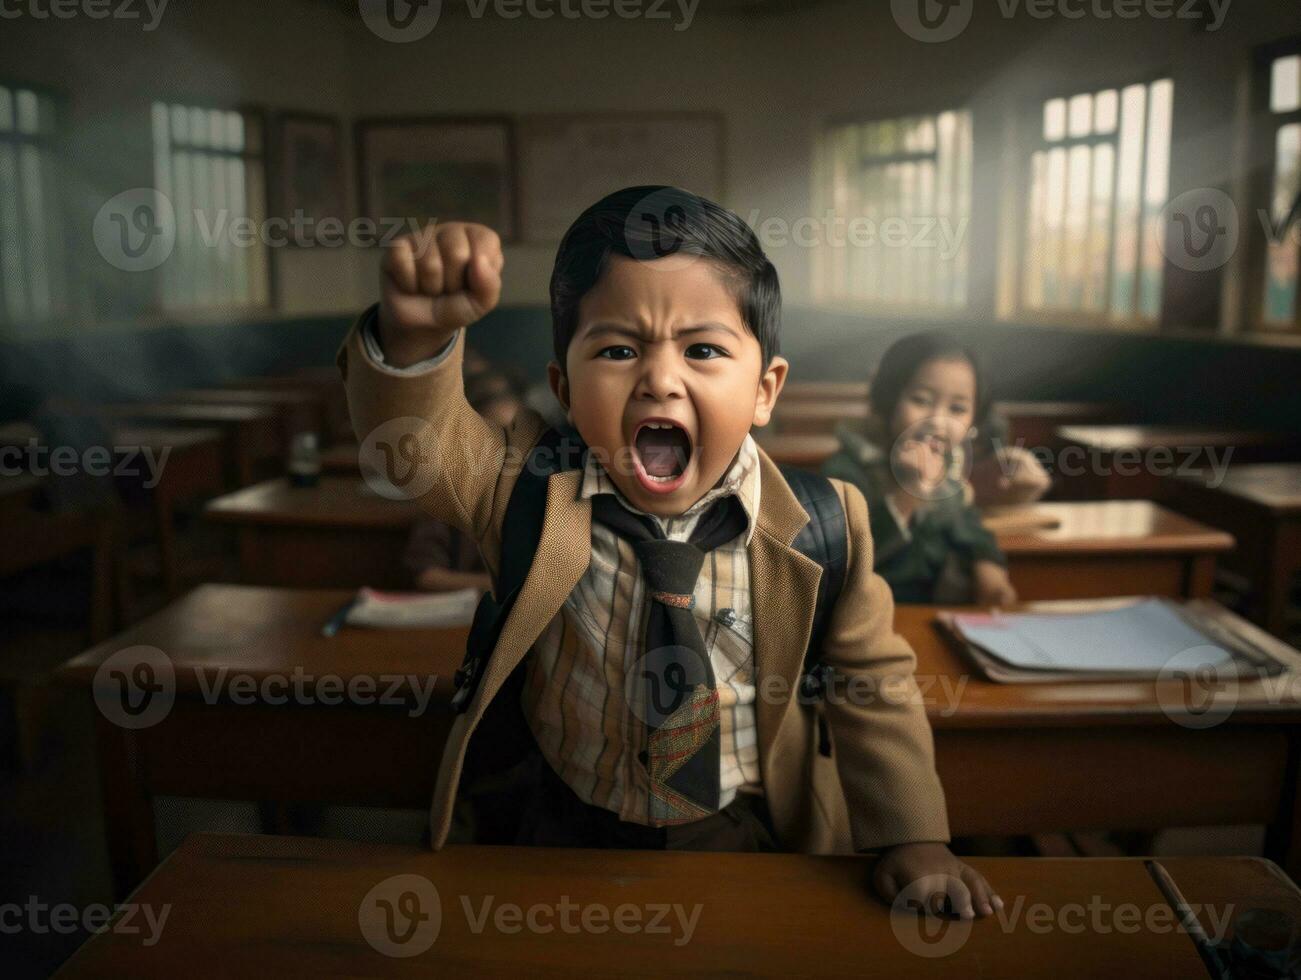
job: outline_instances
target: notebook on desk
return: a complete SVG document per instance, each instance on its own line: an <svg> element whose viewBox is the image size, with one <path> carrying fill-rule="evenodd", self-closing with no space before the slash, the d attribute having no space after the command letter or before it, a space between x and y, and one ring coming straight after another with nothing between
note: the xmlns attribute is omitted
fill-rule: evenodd
<svg viewBox="0 0 1301 980"><path fill-rule="evenodd" d="M1225 676L1248 677L1273 676L1287 669L1245 624L1237 628L1213 612L1210 604L1197 601L1180 603L1164 599L1134 599L1086 604L1060 604L1054 608L1018 613L940 613L939 620L959 641L978 668L991 681L1007 683L1155 679L1177 670L1210 670Z"/></svg>

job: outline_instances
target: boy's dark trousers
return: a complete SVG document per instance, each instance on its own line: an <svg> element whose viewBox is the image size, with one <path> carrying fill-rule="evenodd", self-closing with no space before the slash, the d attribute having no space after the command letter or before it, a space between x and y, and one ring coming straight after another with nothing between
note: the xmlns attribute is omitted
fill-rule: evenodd
<svg viewBox="0 0 1301 980"><path fill-rule="evenodd" d="M520 845L620 849L723 851L779 851L765 799L761 796L738 792L734 800L715 814L684 824L665 827L652 827L624 821L610 810L583 802L539 754L538 759L539 779L533 801L525 810L516 843Z"/></svg>

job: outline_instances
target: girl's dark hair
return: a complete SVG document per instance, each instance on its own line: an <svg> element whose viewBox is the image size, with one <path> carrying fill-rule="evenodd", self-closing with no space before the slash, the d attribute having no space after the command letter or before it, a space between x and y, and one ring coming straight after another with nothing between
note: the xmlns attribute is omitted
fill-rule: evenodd
<svg viewBox="0 0 1301 980"><path fill-rule="evenodd" d="M980 428L985 427L990 406L989 394L980 361L973 350L945 332L936 330L909 335L893 343L881 359L870 387L869 400L873 413L879 419L888 424L904 391L925 363L938 360L963 360L971 366L975 381L976 399L973 409L973 424Z"/></svg>
<svg viewBox="0 0 1301 980"><path fill-rule="evenodd" d="M780 288L776 271L764 253L754 232L741 218L716 203L680 188L658 185L629 187L613 192L586 209L570 226L559 246L550 283L554 352L563 371L568 349L577 329L579 301L598 283L612 253L646 261L674 254L696 256L715 262L737 300L743 322L759 341L764 368L779 351Z"/></svg>

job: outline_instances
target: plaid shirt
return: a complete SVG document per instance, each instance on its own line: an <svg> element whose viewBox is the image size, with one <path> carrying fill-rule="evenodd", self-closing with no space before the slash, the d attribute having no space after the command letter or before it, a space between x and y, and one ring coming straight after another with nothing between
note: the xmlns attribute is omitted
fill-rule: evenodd
<svg viewBox="0 0 1301 980"><path fill-rule="evenodd" d="M643 654L648 609L643 577L631 544L597 522L592 524L592 557L586 573L536 643L528 664L523 700L524 713L543 756L582 801L614 811L623 820L650 826L665 823L651 817L647 774L637 755L646 745L645 727L625 704L630 672ZM680 517L656 518L669 540L686 541L707 507L722 496L737 495L749 520L746 532L707 554L696 585L694 613L711 662L720 699L720 808L733 800L737 791L762 793L757 744L750 579L747 548L757 521L760 481L758 451L748 434L733 463L718 484ZM582 499L609 492L634 513L599 463L589 454L580 495Z"/></svg>

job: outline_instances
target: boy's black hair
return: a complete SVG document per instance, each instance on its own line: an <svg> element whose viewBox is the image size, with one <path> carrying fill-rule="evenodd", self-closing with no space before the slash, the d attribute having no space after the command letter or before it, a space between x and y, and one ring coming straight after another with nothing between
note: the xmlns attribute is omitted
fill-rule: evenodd
<svg viewBox="0 0 1301 980"><path fill-rule="evenodd" d="M699 256L715 263L736 296L743 322L759 341L764 368L779 351L780 288L776 271L764 253L753 230L737 215L715 203L681 188L659 185L629 187L613 192L584 210L569 228L559 245L550 284L554 353L564 371L567 351L577 329L579 302L598 282L612 253L640 260L651 260L674 254Z"/></svg>
<svg viewBox="0 0 1301 980"><path fill-rule="evenodd" d="M979 428L985 427L990 407L990 399L981 362L972 349L944 331L934 330L909 335L900 339L890 346L882 358L870 386L869 400L874 416L888 424L904 391L924 364L938 360L963 360L970 364L974 375L976 398L973 408L973 424Z"/></svg>

